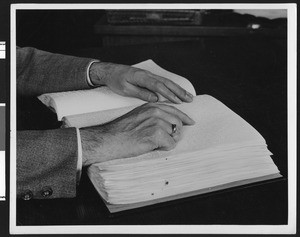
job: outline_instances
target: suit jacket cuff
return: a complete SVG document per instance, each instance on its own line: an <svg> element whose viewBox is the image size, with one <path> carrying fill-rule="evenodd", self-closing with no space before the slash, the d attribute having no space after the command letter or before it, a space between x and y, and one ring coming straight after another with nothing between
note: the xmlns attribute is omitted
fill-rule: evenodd
<svg viewBox="0 0 300 237"><path fill-rule="evenodd" d="M77 186L79 183L81 178L82 168L82 148L80 132L78 128L76 128L77 137L78 153L77 169L76 178Z"/></svg>
<svg viewBox="0 0 300 237"><path fill-rule="evenodd" d="M88 85L91 87L97 87L97 86L93 84L90 78L90 74L89 71L90 73L90 68L92 64L96 62L101 62L98 60L94 60L90 62L87 68L87 73L86 77Z"/></svg>
<svg viewBox="0 0 300 237"><path fill-rule="evenodd" d="M17 136L17 189L18 197L20 197L29 190L33 194L33 198L41 199L46 198L61 198L76 197L76 177L78 157L78 144L75 128L66 128L62 129L33 131L18 131ZM52 190L51 196L43 197L43 191L46 187Z"/></svg>

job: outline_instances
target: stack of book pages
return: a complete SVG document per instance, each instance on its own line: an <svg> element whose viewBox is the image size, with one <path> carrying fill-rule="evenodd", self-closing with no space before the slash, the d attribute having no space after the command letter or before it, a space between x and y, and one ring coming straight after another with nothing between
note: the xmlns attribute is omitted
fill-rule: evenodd
<svg viewBox="0 0 300 237"><path fill-rule="evenodd" d="M175 106L187 114L197 122L194 126L183 126L182 138L174 149L169 151L156 150L139 156L128 158L123 158L91 165L88 169L88 174L90 179L111 213L176 199L210 192L281 177L279 170L272 160L271 153L268 149L266 142L259 132L238 115L218 100L208 95L197 95L191 103L183 103ZM129 106L102 111L97 111L81 114L75 114L64 117L65 126L83 127L104 123L124 114L138 105Z"/></svg>

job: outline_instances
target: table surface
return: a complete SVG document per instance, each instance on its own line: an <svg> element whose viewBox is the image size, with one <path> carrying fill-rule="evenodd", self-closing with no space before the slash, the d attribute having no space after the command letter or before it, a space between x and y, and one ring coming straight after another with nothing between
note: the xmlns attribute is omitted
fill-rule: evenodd
<svg viewBox="0 0 300 237"><path fill-rule="evenodd" d="M286 43L285 39L276 40L271 38L256 37L234 38L208 38L203 41L193 41L120 47L87 49L74 52L74 55L87 57L98 58L102 60L131 65L144 60L151 59L165 69L188 78L195 87L197 94L209 94L221 101L255 127L263 136L266 140L269 148L273 153L272 157L284 177L287 177L287 66ZM68 199L17 201L17 225L114 225L187 224L287 224L287 179L255 185L227 190L219 192L187 198L116 214L110 214L89 180L84 171L76 198ZM47 129L59 126L55 119L55 115L34 99L26 101L18 99L17 129Z"/></svg>

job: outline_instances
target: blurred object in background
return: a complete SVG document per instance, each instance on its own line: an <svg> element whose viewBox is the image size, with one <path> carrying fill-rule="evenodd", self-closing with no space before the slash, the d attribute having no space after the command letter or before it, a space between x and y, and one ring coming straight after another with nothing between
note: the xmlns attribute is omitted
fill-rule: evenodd
<svg viewBox="0 0 300 237"><path fill-rule="evenodd" d="M107 20L109 24L140 24L163 25L201 25L202 21L202 17L206 10L195 9L197 10L173 9L165 9L163 10L107 10Z"/></svg>
<svg viewBox="0 0 300 237"><path fill-rule="evenodd" d="M236 13L243 14L247 14L252 15L258 17L262 17L267 18L271 20L278 18L287 18L287 10L285 9L234 9L235 14Z"/></svg>
<svg viewBox="0 0 300 237"><path fill-rule="evenodd" d="M255 25L259 25L259 29L286 29L287 25L287 18L285 17L287 14L286 10L282 9L232 9L233 10L227 9L226 10L220 9L215 9L213 10L207 10L203 18L202 25L216 27L214 26L231 27L238 27L253 28L249 26Z"/></svg>

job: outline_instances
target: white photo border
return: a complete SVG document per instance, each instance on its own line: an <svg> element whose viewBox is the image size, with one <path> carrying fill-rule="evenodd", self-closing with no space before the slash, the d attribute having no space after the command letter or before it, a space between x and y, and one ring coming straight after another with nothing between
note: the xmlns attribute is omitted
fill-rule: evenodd
<svg viewBox="0 0 300 237"><path fill-rule="evenodd" d="M230 4L151 4L142 3L140 4L11 4L11 23L10 27L11 31L11 93L10 102L11 106L10 115L10 123L11 127L10 142L10 234L98 234L183 234L296 234L296 193L297 182L296 177L297 165L296 161L297 135L297 109L296 105L297 101L297 61L297 6L295 3L273 4L244 4L240 3ZM99 226L93 225L61 226L17 226L16 223L16 10L21 10L48 9L88 9L173 9L286 9L288 20L288 81L288 88L288 225L176 225L120 225L116 226L104 225Z"/></svg>

